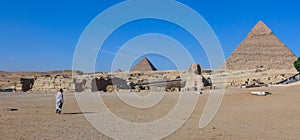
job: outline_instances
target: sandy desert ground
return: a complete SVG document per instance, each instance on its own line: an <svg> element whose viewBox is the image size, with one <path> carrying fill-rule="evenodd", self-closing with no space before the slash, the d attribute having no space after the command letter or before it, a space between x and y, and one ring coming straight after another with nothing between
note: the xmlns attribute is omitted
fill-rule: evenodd
<svg viewBox="0 0 300 140"><path fill-rule="evenodd" d="M300 86L294 86L292 87L274 87L250 89L227 89L222 104L213 121L205 128L199 130L198 125L201 114L208 98L208 93L200 94L196 109L184 125L172 134L164 139L273 139L300 139ZM78 106L74 93L65 93L65 103L63 109L63 113L59 115L55 113L55 93L0 93L0 140L17 139L111 139L98 132L85 118L83 114L88 112L82 113ZM157 119L163 116L173 107L177 100L178 93L168 93L158 106L146 110L134 109L121 103L115 95L111 94L95 93L96 94L103 94L104 100L106 104L113 112L127 120L139 122L145 122ZM252 91L267 91L273 94L269 96L254 96L249 93ZM7 108L14 108L18 111L7 111Z"/></svg>

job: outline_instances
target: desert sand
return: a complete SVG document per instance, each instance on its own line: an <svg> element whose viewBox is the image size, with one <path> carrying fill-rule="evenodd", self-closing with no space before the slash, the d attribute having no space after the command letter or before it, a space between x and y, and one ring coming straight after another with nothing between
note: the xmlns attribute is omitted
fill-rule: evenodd
<svg viewBox="0 0 300 140"><path fill-rule="evenodd" d="M292 87L274 87L250 89L227 89L222 104L213 121L206 127L202 129L198 129L199 120L204 107L208 98L209 93L205 92L200 95L196 109L184 125L172 134L164 139L273 139L300 139L300 86L294 86ZM60 115L55 113L55 93L0 93L0 140L15 139L95 139L112 139L97 131L85 118L83 114L93 112L81 112L77 103L74 93L64 93L65 101L63 111ZM160 118L166 114L175 105L179 93L168 93L158 106L150 109L133 109L118 100L115 94L101 93L93 93L103 95L106 105L117 115L129 121L138 122L146 122ZM272 93L272 95L266 96L254 96L249 93L252 91L267 91ZM6 111L9 108L19 109L16 111Z"/></svg>

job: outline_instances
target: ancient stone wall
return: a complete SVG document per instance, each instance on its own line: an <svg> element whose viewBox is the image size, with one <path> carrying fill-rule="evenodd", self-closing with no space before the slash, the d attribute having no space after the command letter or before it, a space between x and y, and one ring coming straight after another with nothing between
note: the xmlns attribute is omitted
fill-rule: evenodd
<svg viewBox="0 0 300 140"><path fill-rule="evenodd" d="M74 92L75 90L75 86L71 77L70 76L60 75L40 75L42 76L37 76L34 83L33 87L31 90L31 91L36 92L56 92L60 89L62 89L67 92Z"/></svg>

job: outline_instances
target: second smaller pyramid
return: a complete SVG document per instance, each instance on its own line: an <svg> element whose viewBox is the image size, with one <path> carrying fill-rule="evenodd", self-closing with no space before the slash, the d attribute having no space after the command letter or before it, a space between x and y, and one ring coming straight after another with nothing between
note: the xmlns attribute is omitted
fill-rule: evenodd
<svg viewBox="0 0 300 140"><path fill-rule="evenodd" d="M148 59L149 58L144 57L146 58L144 58L131 69L131 71L155 71L157 70L154 66Z"/></svg>

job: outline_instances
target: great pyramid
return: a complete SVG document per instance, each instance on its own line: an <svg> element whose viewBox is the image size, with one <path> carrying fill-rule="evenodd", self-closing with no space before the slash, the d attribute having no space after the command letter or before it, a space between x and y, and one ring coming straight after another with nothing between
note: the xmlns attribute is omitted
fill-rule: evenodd
<svg viewBox="0 0 300 140"><path fill-rule="evenodd" d="M259 21L251 31L248 35L236 49L226 61L222 67L223 69L225 64L227 70L244 70L257 68L276 69L294 69L293 63L297 58L286 45L281 42L273 33L271 29L265 25L262 21Z"/></svg>
<svg viewBox="0 0 300 140"><path fill-rule="evenodd" d="M144 58L131 69L131 71L155 71L157 70L154 66L148 59L149 58L144 57L146 58Z"/></svg>

